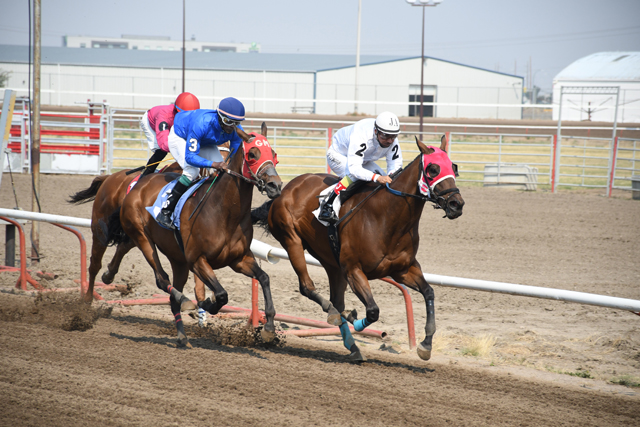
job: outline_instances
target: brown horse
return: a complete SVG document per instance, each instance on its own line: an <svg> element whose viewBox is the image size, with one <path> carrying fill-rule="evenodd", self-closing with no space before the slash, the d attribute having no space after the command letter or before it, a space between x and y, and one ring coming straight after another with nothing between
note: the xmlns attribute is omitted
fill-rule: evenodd
<svg viewBox="0 0 640 427"><path fill-rule="evenodd" d="M126 195L128 186L139 174L127 174L128 170L123 170L113 174L96 177L88 188L80 191L70 196L68 202L74 204L81 204L93 201L91 230L92 234L92 246L89 271L89 285L87 293L82 296L85 301L90 303L93 298L95 279L102 266L102 259L107 248L106 241L106 226L110 216L119 210ZM118 245L113 258L102 276L102 281L107 284L112 282L119 269L120 264L123 258L135 245L131 242L127 242ZM173 163L160 172L178 172L182 169L177 163Z"/></svg>
<svg viewBox="0 0 640 427"><path fill-rule="evenodd" d="M262 331L264 341L271 341L275 336L274 316L275 312L271 296L269 277L259 266L250 250L253 232L250 215L253 185L258 185L271 199L280 196L282 183L275 169L275 154L265 138L252 134L253 138L243 144L230 158L229 167L216 180L208 179L186 202L181 212L179 233L161 228L144 208L152 205L161 189L169 182L177 178L174 174L155 174L136 185L124 200L121 211L109 220L109 238L117 244L119 237L130 238L143 253L147 261L154 270L157 287L170 294L171 309L175 317L179 346L189 346L181 318L181 311L195 308L192 302L182 294L190 270L214 292L215 300L199 301L197 305L214 315L228 302L228 295L217 279L214 270L228 266L237 272L259 280L263 290L267 322ZM173 286L159 261L158 249L169 259L173 274ZM266 127L263 123L262 133L266 136ZM127 236L120 234L122 229Z"/></svg>
<svg viewBox="0 0 640 427"><path fill-rule="evenodd" d="M340 327L345 347L351 351L350 358L355 361L364 360L349 331L347 320L359 331L378 320L379 309L374 300L368 280L389 277L423 294L426 304L427 318L425 330L426 334L417 351L421 359L428 360L432 349L432 337L435 332L434 291L424 278L421 267L416 258L419 242L418 228L425 201L434 202L434 207L443 209L450 220L461 216L464 202L455 185L454 175L457 168L446 155L446 139L442 138L441 152L425 145L416 138L416 142L421 154L401 172L387 188L373 183L363 186L341 206L342 219L337 226L340 242L339 263L332 251L327 230L311 213L318 208L318 193L338 181L336 176L323 174L306 174L295 178L287 184L279 198L266 203L252 212L253 221L268 229L288 253L293 267L299 279L300 292L318 304L329 314L328 322ZM308 273L304 255L305 249L321 263L328 275L330 286L330 301L318 294ZM366 319L357 320L356 312L346 313L344 297L347 284L366 307ZM428 185L429 196L422 195L417 184L424 179ZM452 171L448 175L440 171Z"/></svg>
<svg viewBox="0 0 640 427"><path fill-rule="evenodd" d="M89 187L70 196L67 202L73 204L82 204L93 201L91 231L92 229L92 247L89 270L89 285L87 293L81 296L88 303L92 302L95 279L102 266L102 259L107 248L106 240L107 226L110 216L119 211L130 184L141 173L133 173L127 169L109 175L99 176L94 179ZM108 285L112 282L119 269L122 259L135 245L130 240L117 245L116 252L102 276L102 281ZM182 170L176 161L163 168L159 173L180 173ZM225 161L229 153L229 143L225 143L219 149ZM201 170L201 174L206 174L205 170Z"/></svg>

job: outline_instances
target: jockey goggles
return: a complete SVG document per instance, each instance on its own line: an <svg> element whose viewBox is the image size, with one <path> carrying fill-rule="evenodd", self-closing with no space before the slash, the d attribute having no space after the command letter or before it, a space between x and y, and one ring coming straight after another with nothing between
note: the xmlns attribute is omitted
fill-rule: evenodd
<svg viewBox="0 0 640 427"><path fill-rule="evenodd" d="M388 134L378 130L378 137L384 139L388 140L390 139L394 139L399 135L395 134Z"/></svg>
<svg viewBox="0 0 640 427"><path fill-rule="evenodd" d="M218 115L222 123L223 124L227 126L234 127L238 126L240 123L240 121L231 119L223 115L218 111Z"/></svg>

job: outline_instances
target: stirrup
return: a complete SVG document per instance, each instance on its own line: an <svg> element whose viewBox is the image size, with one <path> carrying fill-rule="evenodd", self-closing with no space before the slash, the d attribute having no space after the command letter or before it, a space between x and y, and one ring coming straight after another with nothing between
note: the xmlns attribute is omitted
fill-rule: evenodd
<svg viewBox="0 0 640 427"><path fill-rule="evenodd" d="M172 212L167 212L163 209L157 216L156 218L156 222L162 226L169 229L175 229L175 227L171 218L172 214Z"/></svg>
<svg viewBox="0 0 640 427"><path fill-rule="evenodd" d="M335 224L338 220L338 218L333 209L323 209L320 213L318 217L319 220L326 222L330 224Z"/></svg>

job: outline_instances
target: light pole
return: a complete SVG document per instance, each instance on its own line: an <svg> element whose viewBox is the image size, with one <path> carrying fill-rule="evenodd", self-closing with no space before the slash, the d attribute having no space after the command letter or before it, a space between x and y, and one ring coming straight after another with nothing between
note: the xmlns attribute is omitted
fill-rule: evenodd
<svg viewBox="0 0 640 427"><path fill-rule="evenodd" d="M357 43L356 56L355 79L355 91L354 96L355 102L354 107L354 111L357 115L358 111L358 78L360 58L360 41L361 19L361 1L363 0L358 0L358 10L357 33Z"/></svg>
<svg viewBox="0 0 640 427"><path fill-rule="evenodd" d="M421 65L421 73L420 96L420 106L419 111L420 121L419 132L422 133L423 131L423 100L424 78L424 42L425 20L425 7L429 6L434 7L441 3L444 0L406 0L406 2L413 6L422 7L422 42Z"/></svg>

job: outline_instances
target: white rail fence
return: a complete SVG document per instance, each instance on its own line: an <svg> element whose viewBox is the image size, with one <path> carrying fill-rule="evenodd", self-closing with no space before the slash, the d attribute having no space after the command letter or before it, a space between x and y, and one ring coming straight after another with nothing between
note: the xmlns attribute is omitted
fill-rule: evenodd
<svg viewBox="0 0 640 427"><path fill-rule="evenodd" d="M640 176L640 139L626 137L606 138L563 136L558 144L558 137L552 134L556 127L509 124L500 126L502 133L467 132L466 127L489 129L497 125L429 123L429 129L460 129L449 133L451 159L460 165L459 181L488 186L516 186L530 191L539 188L556 190L560 187L602 188L610 196L612 189L640 192L633 187L633 176ZM87 114L44 115L42 123L43 133L41 171L47 173L71 173L100 174L143 165L151 154L137 123L144 111L112 108L104 104L89 104ZM258 130L263 119L269 126L269 139L278 153L279 170L285 181L303 173L327 172L326 152L334 131L353 122L325 120L315 120L310 128L308 119L287 119L286 126L280 118L252 118L244 123L248 131ZM5 165L5 172L30 172L30 166L28 109L23 108L14 114L9 160ZM418 154L412 135L418 135L427 144L438 145L442 133L430 131L419 134L414 123L408 123L399 138L406 164ZM572 131L592 132L593 126L570 127ZM604 127L596 130L607 131L613 129Z"/></svg>
<svg viewBox="0 0 640 427"><path fill-rule="evenodd" d="M640 300L637 300L550 288L538 287L516 284L428 274L424 274L425 279L432 285L446 286L479 291L491 292L577 303L630 311L636 314L640 314ZM16 219L47 222L82 227L91 227L91 220L79 218L0 208L0 216ZM281 259L289 260L288 254L283 249L273 247L265 243L254 239L251 245L251 249L255 256L274 264ZM320 266L319 262L307 253L305 257L309 265Z"/></svg>

